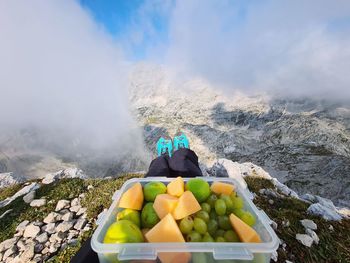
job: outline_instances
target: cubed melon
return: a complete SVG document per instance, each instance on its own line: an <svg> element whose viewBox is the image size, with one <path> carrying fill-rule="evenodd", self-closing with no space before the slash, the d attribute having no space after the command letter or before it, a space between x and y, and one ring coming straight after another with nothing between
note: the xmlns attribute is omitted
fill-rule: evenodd
<svg viewBox="0 0 350 263"><path fill-rule="evenodd" d="M181 196L178 201L177 205L172 213L173 217L177 220L181 219L185 217L195 213L202 209L200 205L194 196L191 191L185 191Z"/></svg>
<svg viewBox="0 0 350 263"><path fill-rule="evenodd" d="M261 243L261 241L260 237L256 231L251 227L244 222L242 220L232 213L231 213L229 217L231 224L233 228L239 237L242 242L253 243Z"/></svg>
<svg viewBox="0 0 350 263"><path fill-rule="evenodd" d="M167 193L174 196L179 197L184 193L184 182L182 178L183 177L177 177L177 178L170 182L167 186Z"/></svg>
<svg viewBox="0 0 350 263"><path fill-rule="evenodd" d="M172 212L175 208L178 202L178 198L168 194L158 194L154 202L153 207L157 214L160 219L161 219L167 215L168 213L172 213Z"/></svg>
<svg viewBox="0 0 350 263"><path fill-rule="evenodd" d="M151 243L164 242L186 242L173 216L169 213L164 217L150 230L145 234L146 240ZM158 254L158 256L162 263L186 263L190 261L191 257L190 253L184 252L162 252Z"/></svg>
<svg viewBox="0 0 350 263"><path fill-rule="evenodd" d="M234 188L234 185L220 182L213 182L211 186L211 191L217 194L222 194L229 195L233 192Z"/></svg>
<svg viewBox="0 0 350 263"><path fill-rule="evenodd" d="M151 229L145 234L147 241L152 243L157 242L185 242L185 240L175 220L171 214L169 213L164 217Z"/></svg>
<svg viewBox="0 0 350 263"><path fill-rule="evenodd" d="M128 208L136 210L141 210L143 205L144 197L143 193L142 186L139 182L137 182L130 188L125 192L123 194L119 202L119 207L124 208Z"/></svg>

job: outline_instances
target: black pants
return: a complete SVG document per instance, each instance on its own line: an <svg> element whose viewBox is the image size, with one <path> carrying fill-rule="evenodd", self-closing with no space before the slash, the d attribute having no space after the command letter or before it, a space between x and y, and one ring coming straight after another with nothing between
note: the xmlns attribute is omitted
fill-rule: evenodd
<svg viewBox="0 0 350 263"><path fill-rule="evenodd" d="M165 155L158 157L151 162L148 173L147 172L146 177L155 177L159 176L166 177L176 177L180 176L185 177L191 177L202 176L202 173L199 167L198 161L198 157L193 150L182 148L173 153L172 157Z"/></svg>

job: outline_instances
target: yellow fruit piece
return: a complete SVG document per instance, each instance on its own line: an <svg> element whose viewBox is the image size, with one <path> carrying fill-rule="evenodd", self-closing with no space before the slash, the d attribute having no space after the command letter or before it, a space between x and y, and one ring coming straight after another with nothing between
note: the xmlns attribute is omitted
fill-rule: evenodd
<svg viewBox="0 0 350 263"><path fill-rule="evenodd" d="M195 213L202 209L200 205L194 196L191 191L185 191L181 196L178 201L178 203L172 214L175 219L178 220Z"/></svg>
<svg viewBox="0 0 350 263"><path fill-rule="evenodd" d="M177 178L170 182L167 186L167 193L173 196L180 197L184 192L184 182L182 178L183 177L177 177Z"/></svg>
<svg viewBox="0 0 350 263"><path fill-rule="evenodd" d="M158 254L158 256L162 263L188 263L191 259L191 254L187 252L162 252Z"/></svg>
<svg viewBox="0 0 350 263"><path fill-rule="evenodd" d="M234 188L234 185L220 182L213 182L211 186L211 191L217 194L222 194L229 195L233 192Z"/></svg>
<svg viewBox="0 0 350 263"><path fill-rule="evenodd" d="M185 242L185 240L175 220L171 214L168 214L150 230L145 234L147 241L152 243L157 242Z"/></svg>
<svg viewBox="0 0 350 263"><path fill-rule="evenodd" d="M231 213L229 217L231 224L233 228L238 235L240 239L242 242L251 243L261 243L261 241L260 237L256 231L251 227L244 222L242 220L232 213Z"/></svg>
<svg viewBox="0 0 350 263"><path fill-rule="evenodd" d="M169 213L158 223L150 230L145 234L147 241L151 243L164 242L186 242L173 216ZM190 261L191 257L190 253L184 252L162 252L158 254L158 256L162 263L186 263Z"/></svg>
<svg viewBox="0 0 350 263"><path fill-rule="evenodd" d="M141 210L142 208L144 197L142 187L143 186L139 183L135 183L134 185L125 192L123 194L121 198L119 203L119 207L124 208L128 208L136 210Z"/></svg>
<svg viewBox="0 0 350 263"><path fill-rule="evenodd" d="M153 207L157 214L160 219L161 219L167 215L168 213L172 213L178 203L178 198L175 197L168 194L158 194L154 202Z"/></svg>

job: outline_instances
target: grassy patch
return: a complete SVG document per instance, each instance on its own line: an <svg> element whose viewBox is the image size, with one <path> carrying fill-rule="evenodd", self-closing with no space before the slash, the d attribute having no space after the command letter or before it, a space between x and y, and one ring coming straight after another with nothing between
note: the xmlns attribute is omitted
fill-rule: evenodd
<svg viewBox="0 0 350 263"><path fill-rule="evenodd" d="M248 176L244 178L247 184L250 191L256 193L261 189L269 189L267 188L273 189L275 188L272 182L269 180L263 178L250 176Z"/></svg>
<svg viewBox="0 0 350 263"><path fill-rule="evenodd" d="M309 205L306 203L294 198L266 198L258 193L259 188L267 188L270 182L262 182L269 180L246 177L248 187L258 195L254 200L255 204L266 212L270 218L278 224L278 229L275 231L279 238L283 240L288 245L284 251L281 247L278 250L278 262L284 262L288 260L295 262L350 262L350 220L343 220L340 222L328 222L319 217L308 215L306 211ZM296 233L302 234L306 232L300 222L303 219L311 219L317 224L318 228L316 232L320 239L319 245L313 244L312 248L308 248L299 243L295 238ZM282 222L287 220L291 223L289 227L284 227ZM272 205L267 201L270 199L274 201ZM334 231L329 230L330 225L334 227Z"/></svg>
<svg viewBox="0 0 350 263"><path fill-rule="evenodd" d="M22 188L23 184L16 184L0 189L0 201L1 201L7 198L7 197L11 197L13 195L19 190Z"/></svg>

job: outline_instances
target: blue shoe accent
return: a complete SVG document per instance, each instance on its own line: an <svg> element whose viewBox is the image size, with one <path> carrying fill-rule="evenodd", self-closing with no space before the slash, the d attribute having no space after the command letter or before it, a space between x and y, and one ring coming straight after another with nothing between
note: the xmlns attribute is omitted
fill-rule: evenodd
<svg viewBox="0 0 350 263"><path fill-rule="evenodd" d="M185 148L189 149L189 141L185 134L183 133L179 136L174 137L174 149L175 151L181 148Z"/></svg>
<svg viewBox="0 0 350 263"><path fill-rule="evenodd" d="M171 140L167 140L162 137L158 140L157 145L157 153L158 157L164 154L168 154L171 158L172 154L172 142Z"/></svg>

